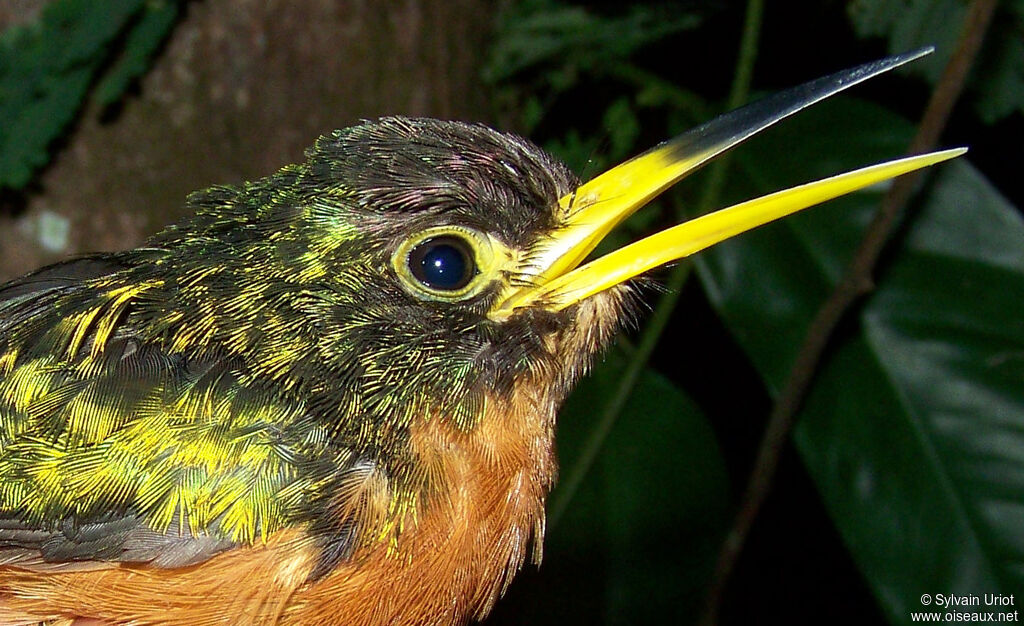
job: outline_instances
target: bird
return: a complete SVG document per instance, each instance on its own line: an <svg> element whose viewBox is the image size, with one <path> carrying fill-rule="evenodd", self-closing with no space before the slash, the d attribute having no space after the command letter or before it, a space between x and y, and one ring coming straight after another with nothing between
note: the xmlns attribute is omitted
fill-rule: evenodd
<svg viewBox="0 0 1024 626"><path fill-rule="evenodd" d="M559 406L595 360L642 307L637 278L741 232L820 202L962 154L963 148L901 158L761 197L676 225L590 261L594 249L614 227L685 175L772 124L826 97L928 53L922 50L877 61L806 83L723 115L582 183L565 165L525 139L475 123L395 116L370 120L320 137L302 161L256 181L193 192L186 202L194 213L129 251L86 255L46 267L0 286L0 622L7 624L318 624L455 626L486 617L524 563L541 561L546 496L556 480L554 432Z"/></svg>

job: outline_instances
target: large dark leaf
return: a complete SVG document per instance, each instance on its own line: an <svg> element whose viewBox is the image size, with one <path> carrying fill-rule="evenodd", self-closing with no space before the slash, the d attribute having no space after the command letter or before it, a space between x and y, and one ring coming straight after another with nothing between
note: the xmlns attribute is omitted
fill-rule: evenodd
<svg viewBox="0 0 1024 626"><path fill-rule="evenodd" d="M796 435L798 447L849 548L893 623L905 623L913 610L922 610L921 594L1007 594L1024 590L1024 317L1024 226L1017 212L963 159L933 171L930 190L918 203L908 230L883 262L876 291L840 337L837 350L824 365L801 416ZM839 276L883 191L878 188L849 197L720 246L701 257L698 270L710 297L772 390L777 389L785 378L807 324ZM753 195L900 154L912 129L907 123L869 105L841 99L806 113L741 151L736 179L747 181L742 193Z"/></svg>

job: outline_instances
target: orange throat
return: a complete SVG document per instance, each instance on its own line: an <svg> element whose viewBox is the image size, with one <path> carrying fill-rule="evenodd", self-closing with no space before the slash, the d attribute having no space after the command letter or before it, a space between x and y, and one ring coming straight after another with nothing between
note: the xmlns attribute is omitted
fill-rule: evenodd
<svg viewBox="0 0 1024 626"><path fill-rule="evenodd" d="M425 469L433 494L416 520L407 526L392 545L378 545L355 556L318 582L296 593L285 623L331 623L342 614L350 624L457 624L486 615L524 562L531 549L534 562L540 561L544 527L544 499L554 480L556 465L553 448L554 404L544 397L513 395L518 401L510 405L488 400L484 416L471 431L461 431L440 420L428 420L412 429L412 448Z"/></svg>

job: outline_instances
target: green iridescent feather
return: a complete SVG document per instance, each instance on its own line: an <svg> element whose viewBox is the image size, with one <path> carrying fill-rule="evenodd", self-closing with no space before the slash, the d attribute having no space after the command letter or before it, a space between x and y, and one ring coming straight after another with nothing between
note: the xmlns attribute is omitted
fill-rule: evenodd
<svg viewBox="0 0 1024 626"><path fill-rule="evenodd" d="M440 222L487 229L514 245L524 245L552 227L549 205L577 182L565 168L524 141L474 125L390 118L321 137L305 162L241 187L217 187L189 197L197 215L160 233L138 250L84 258L47 268L0 288L0 544L36 548L25 533L44 531L60 537L52 559L71 549L80 558L118 558L126 519L143 531L176 540L212 537L211 550L258 541L283 528L302 524L320 534L325 544L352 543L356 529L333 517L328 502L349 473L371 465L387 476L397 508L417 506L417 466L408 448L407 428L416 419L447 419L461 429L473 428L486 392L499 394L546 357L543 335L560 321L557 315L539 312L499 325L484 315L496 295L496 286L458 304L425 302L402 290L389 263L392 249L404 239ZM91 550L75 543L69 528L117 523L118 530Z"/></svg>

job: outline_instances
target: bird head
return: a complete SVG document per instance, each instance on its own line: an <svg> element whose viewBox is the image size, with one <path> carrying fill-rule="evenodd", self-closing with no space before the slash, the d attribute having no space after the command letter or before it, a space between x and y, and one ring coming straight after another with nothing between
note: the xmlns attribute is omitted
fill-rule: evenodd
<svg viewBox="0 0 1024 626"><path fill-rule="evenodd" d="M197 215L157 236L149 244L173 252L175 308L179 308L175 334L183 347L206 343L238 348L259 371L253 377L319 390L318 407L342 416L370 415L375 423L404 427L417 416L436 415L466 429L473 425L487 396L507 392L524 377L564 395L629 314L630 288L622 284L567 307L525 305L509 310L509 298L538 282L533 268L562 231L572 227L574 207L562 207L557 200L579 188L579 181L566 166L525 139L476 124L390 116L322 136L307 153L307 161L240 188L216 188L192 195L190 202Z"/></svg>

